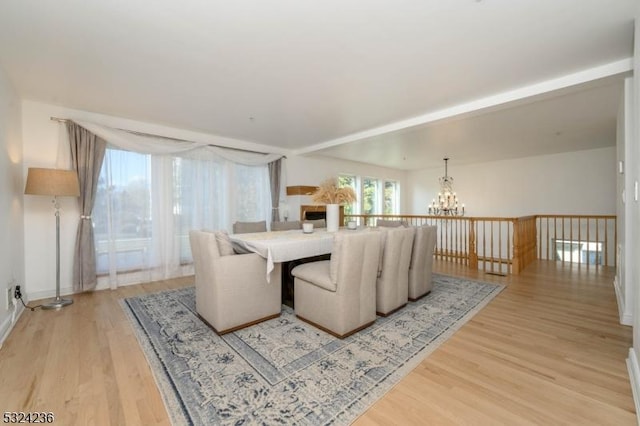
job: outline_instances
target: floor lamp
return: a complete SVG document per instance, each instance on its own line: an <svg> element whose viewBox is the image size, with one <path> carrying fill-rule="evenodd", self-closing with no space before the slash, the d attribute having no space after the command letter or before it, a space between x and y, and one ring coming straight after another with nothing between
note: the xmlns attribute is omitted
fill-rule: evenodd
<svg viewBox="0 0 640 426"><path fill-rule="evenodd" d="M77 197L80 195L78 179L75 171L69 170L38 168L29 168L25 190L25 194L36 195L43 195L52 196L55 210L56 226L56 296L54 300L48 303L41 305L42 309L58 309L73 303L73 299L65 299L60 297L60 206L58 202L58 197L63 196L73 196Z"/></svg>

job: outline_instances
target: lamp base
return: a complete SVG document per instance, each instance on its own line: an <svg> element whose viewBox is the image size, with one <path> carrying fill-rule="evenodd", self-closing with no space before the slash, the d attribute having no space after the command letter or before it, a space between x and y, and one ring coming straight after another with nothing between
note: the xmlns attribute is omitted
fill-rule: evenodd
<svg viewBox="0 0 640 426"><path fill-rule="evenodd" d="M41 309L48 310L55 309L59 309L65 306L70 305L73 303L73 299L65 299L60 297L56 297L53 301L46 303L42 304Z"/></svg>

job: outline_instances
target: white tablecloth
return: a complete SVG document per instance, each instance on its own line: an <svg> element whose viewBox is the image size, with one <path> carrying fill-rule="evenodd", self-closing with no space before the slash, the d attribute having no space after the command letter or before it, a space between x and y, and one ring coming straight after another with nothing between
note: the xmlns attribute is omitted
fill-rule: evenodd
<svg viewBox="0 0 640 426"><path fill-rule="evenodd" d="M274 264L299 259L331 253L334 233L328 233L325 229L321 229L309 234L305 234L300 230L277 231L239 234L231 234L230 238L236 251L247 253L254 252L267 259L267 280L269 280L270 274L274 268Z"/></svg>

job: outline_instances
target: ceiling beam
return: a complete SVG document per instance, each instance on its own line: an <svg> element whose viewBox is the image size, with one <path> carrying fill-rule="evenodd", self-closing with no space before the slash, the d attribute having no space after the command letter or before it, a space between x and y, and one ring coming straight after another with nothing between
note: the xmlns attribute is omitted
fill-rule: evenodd
<svg viewBox="0 0 640 426"><path fill-rule="evenodd" d="M628 58L542 82L518 88L439 110L364 131L355 133L327 141L294 151L295 155L305 154L340 145L405 129L441 121L474 113L484 112L493 108L502 107L528 99L549 95L553 92L565 90L575 86L632 72L633 68L633 58Z"/></svg>

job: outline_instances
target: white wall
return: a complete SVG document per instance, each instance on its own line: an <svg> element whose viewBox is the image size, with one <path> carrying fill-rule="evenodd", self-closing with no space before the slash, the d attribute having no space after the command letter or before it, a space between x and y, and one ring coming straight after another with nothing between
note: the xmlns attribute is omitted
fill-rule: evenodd
<svg viewBox="0 0 640 426"><path fill-rule="evenodd" d="M629 351L628 365L633 393L637 412L640 412L640 315L636 314L640 311L640 268L638 260L640 256L640 205L634 193L640 180L640 85L638 77L640 73L640 2L636 10L635 23L634 54L633 100L632 123L633 137L626 139L629 145L625 147L625 175L626 195L628 205L625 209L625 236L626 240L625 249L628 253L625 258L634 260L627 263L625 270L625 285L633 289L634 306L633 327L633 346Z"/></svg>
<svg viewBox="0 0 640 426"><path fill-rule="evenodd" d="M450 174L455 178L454 187L467 207L469 216L498 215L510 216L539 213L615 214L616 148L604 149L456 167L454 159L449 164ZM53 117L84 119L145 132L169 135L173 137L217 143L221 142L216 136L196 133L174 128L66 108L33 101L22 101L22 126L24 153L24 177L28 167L61 167L67 162L59 158L59 124L49 119ZM402 213L425 214L427 204L438 191L437 179L443 172L442 168L408 172L319 156L297 156L287 153L285 185L316 185L325 178L344 173L395 180L400 183ZM24 211L26 265L25 282L29 298L33 300L55 295L55 224L50 200L45 197L24 196ZM62 198L61 202L63 209L61 221L61 286L63 295L71 292L72 255L78 218L76 199ZM290 198L293 203L290 207L290 218L294 219L303 197ZM63 139L61 147L68 157L67 141ZM226 138L224 144L234 146Z"/></svg>
<svg viewBox="0 0 640 426"><path fill-rule="evenodd" d="M328 157L307 155L303 156L288 155L286 162L286 178L287 186L316 186L325 179L335 177L339 174L349 174L396 181L400 184L400 200L406 199L403 195L406 184L406 171L376 166L368 164L337 159ZM310 198L305 196L288 196L287 201L291 220L297 220L299 215L299 208L301 204L312 204ZM401 200L400 212L406 212L406 204Z"/></svg>
<svg viewBox="0 0 640 426"><path fill-rule="evenodd" d="M617 224L618 262L614 284L619 310L620 322L625 325L632 325L633 318L634 300L633 295L634 291L631 281L627 280L625 269L635 261L630 256L631 251L626 249L627 244L631 244L632 240L627 241L627 210L631 211L633 203L627 201L627 180L631 181L631 174L625 169L627 158L633 144L633 78L629 77L625 80L624 95L620 105L617 127L617 151L618 171L616 181L616 209L618 217Z"/></svg>
<svg viewBox="0 0 640 426"><path fill-rule="evenodd" d="M289 155L287 159L287 177L288 185L307 185L314 186L319 184L322 180L342 174L351 174L363 176L376 177L382 179L394 180L400 182L401 187L405 185L406 172L401 170L376 166L368 164L321 156L297 156Z"/></svg>
<svg viewBox="0 0 640 426"><path fill-rule="evenodd" d="M454 178L454 188L461 202L465 204L467 216L492 216L511 217L535 214L616 214L616 147L607 148L551 155L539 156L461 166L455 164L455 158L449 161L448 174ZM411 171L407 177L407 207L410 214L427 214L427 208L439 191L438 178L444 174L444 163L442 168Z"/></svg>
<svg viewBox="0 0 640 426"><path fill-rule="evenodd" d="M51 198L44 196L24 195L25 276L26 292L30 300L34 300L54 296L56 283L56 235L54 210ZM59 124L50 120L50 116L54 116L59 113L64 114L64 109L28 101L22 101L22 124L24 163L23 172L25 180L29 167L59 168L69 168L68 148L62 152L67 153L67 158L58 159L58 142ZM62 197L58 199L61 207L60 228L60 250L61 294L68 294L72 292L71 278L72 274L72 256L79 215L79 211L76 198Z"/></svg>
<svg viewBox="0 0 640 426"><path fill-rule="evenodd" d="M0 287L2 291L0 295L0 343L2 342L15 321L19 307L12 307L6 310L6 288L16 285L25 286L24 268L23 201L22 159L23 155L21 131L21 115L19 98L3 69L0 68L0 215L0 221L3 225L0 230Z"/></svg>
<svg viewBox="0 0 640 426"><path fill-rule="evenodd" d="M155 124L135 121L26 100L22 104L22 126L24 146L24 177L29 167L68 167L68 140L59 137L59 123L50 120L51 117L83 119L117 127L187 139L249 149L274 150L266 147L238 142L229 139ZM55 223L51 202L47 197L24 196L25 208L24 216L25 228L26 280L29 299L33 300L53 296L55 292ZM361 163L318 157L294 156L287 153L285 181L287 185L317 185L321 180L339 173L349 173L397 180L403 188L405 181L405 172ZM72 293L71 279L73 250L79 213L76 200L71 198L61 198L62 213L61 220L61 294ZM297 208L290 206L290 212L298 212Z"/></svg>

